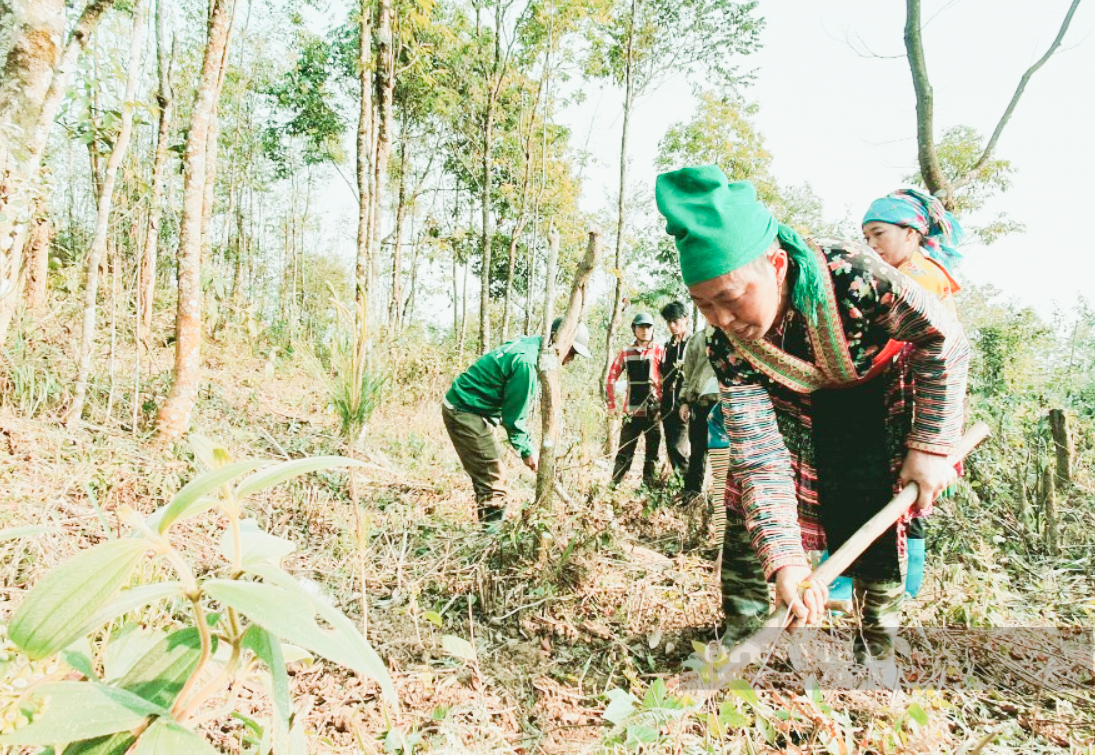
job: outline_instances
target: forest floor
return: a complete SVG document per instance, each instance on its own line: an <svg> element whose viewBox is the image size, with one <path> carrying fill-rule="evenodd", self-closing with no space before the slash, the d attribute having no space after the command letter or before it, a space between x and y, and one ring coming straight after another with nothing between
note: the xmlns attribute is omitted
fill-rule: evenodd
<svg viewBox="0 0 1095 755"><path fill-rule="evenodd" d="M910 627L1013 627L1007 631L905 631L901 649L902 682L898 690L856 689L852 682L826 680L825 671L784 646L762 670L749 669L749 686L735 685L694 706L680 688L694 644L714 641L721 618L714 539L665 492L648 501L627 484L615 493L604 493L604 464L564 461L561 467L581 483L552 515L553 526L523 525L520 512L498 533L484 532L474 521L471 491L439 420L438 403L449 378L436 372L420 376L414 393L398 394L376 412L359 455L368 466L354 474L359 510L355 513L345 472L327 472L274 488L248 503L249 514L299 547L282 565L324 592L357 623L388 666L399 696L398 711L382 705L378 686L323 660L292 665L291 682L297 716L305 717L310 753L448 752L452 753L703 752L1095 752L1095 714L1090 623L1093 589L1088 560L1076 559L1077 568L1038 562L1002 563L990 535L976 538L960 558L931 561L922 597L907 609ZM0 417L0 528L43 523L57 530L22 543L0 542L0 614L7 616L39 575L77 550L121 531L118 510L127 505L147 515L168 500L196 471L186 444L162 450L122 425L65 430L48 411L27 420L27 377L19 397L9 393ZM296 363L281 363L270 373L267 362L214 343L206 349L207 378L192 429L227 446L236 457L287 458L344 451L319 378ZM259 686L234 689L233 713L209 718L202 728L225 752L249 752L255 736L248 723L269 716L270 704ZM213 562L219 524L213 521L179 530L194 560ZM530 497L532 478L513 462L510 474L517 501ZM817 641L847 656L847 643L827 632ZM174 622L166 613L139 617L142 622Z"/></svg>

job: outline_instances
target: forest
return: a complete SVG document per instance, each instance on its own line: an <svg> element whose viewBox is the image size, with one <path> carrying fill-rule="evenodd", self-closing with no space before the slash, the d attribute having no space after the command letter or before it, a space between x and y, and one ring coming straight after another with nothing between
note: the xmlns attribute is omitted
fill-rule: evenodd
<svg viewBox="0 0 1095 755"><path fill-rule="evenodd" d="M718 165L730 182L748 180L773 216L805 237L865 241L858 213L833 223L812 186L781 180L758 120L753 56L781 41L765 32L766 3L751 0L0 0L0 735L0 751L14 753L902 753L1095 753L1095 301L1082 295L1039 310L959 271L955 305L970 348L964 426L984 421L990 432L930 517L922 588L905 602L896 647L897 684L849 679L857 606L830 604L821 627L784 636L758 661L727 675L721 578L725 482L711 469L694 495L664 451L655 465L614 475L623 411L609 410L616 359L649 315L658 344L671 339L660 311L678 300L697 339L705 323L681 277L685 263L655 204L654 176L689 166ZM964 225L967 245L985 246L1022 231L1022 219L993 213L1001 195L1021 181L999 139L1063 49L1085 43L1070 26L1081 0L1046 8L1057 36L1037 51L990 135L936 113L923 40L952 3L904 1L903 88L909 92L907 182ZM483 521L483 495L451 427L453 384L516 341L534 348L529 454L497 432L507 495L496 520ZM687 84L696 104L661 135L652 166L634 159L637 102ZM563 116L599 86L618 93L621 111L609 122L615 153L595 155ZM614 181L597 204L589 201L594 163L612 166Z"/></svg>

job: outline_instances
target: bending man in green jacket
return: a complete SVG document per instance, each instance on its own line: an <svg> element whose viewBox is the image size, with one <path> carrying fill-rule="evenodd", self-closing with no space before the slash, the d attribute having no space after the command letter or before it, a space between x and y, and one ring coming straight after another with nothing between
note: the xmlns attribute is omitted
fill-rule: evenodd
<svg viewBox="0 0 1095 755"><path fill-rule="evenodd" d="M479 520L484 523L501 519L504 513L506 493L502 468L502 452L492 429L499 423L505 428L509 441L527 467L534 471L538 469L538 461L533 449L527 426L528 410L540 390L537 367L543 336L526 336L511 341L485 354L454 380L442 403L442 414L445 426L465 470L472 480ZM589 332L584 324L579 324L571 350L563 360L565 366L577 354L589 358ZM553 337L562 321L558 317L551 328Z"/></svg>

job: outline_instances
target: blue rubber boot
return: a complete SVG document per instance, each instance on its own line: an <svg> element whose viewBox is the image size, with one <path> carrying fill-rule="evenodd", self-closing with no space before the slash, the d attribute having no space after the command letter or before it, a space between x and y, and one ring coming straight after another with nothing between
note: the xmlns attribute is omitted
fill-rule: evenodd
<svg viewBox="0 0 1095 755"><path fill-rule="evenodd" d="M925 540L921 538L908 538L907 543L908 558L905 591L908 598L916 598L921 588L925 567Z"/></svg>

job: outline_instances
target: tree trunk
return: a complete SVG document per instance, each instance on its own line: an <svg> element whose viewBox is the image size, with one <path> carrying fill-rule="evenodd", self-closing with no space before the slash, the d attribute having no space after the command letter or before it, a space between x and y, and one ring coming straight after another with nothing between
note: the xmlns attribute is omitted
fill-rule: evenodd
<svg viewBox="0 0 1095 755"><path fill-rule="evenodd" d="M35 74L45 75L48 88L39 107L16 105L22 117L35 119L33 125L23 131L26 140L15 143L13 149L0 137L0 195L0 213L13 219L0 225L0 249L6 250L6 257L0 261L0 292L17 281L22 260L22 248L26 238L27 211L37 190L39 170L50 130L66 91L69 77L101 16L115 0L90 0L69 35L58 62L57 45L64 29L63 7L55 0L37 0L26 3L28 29L34 28L33 34L15 37L16 43L8 52L5 62L3 92L22 92L16 97L37 98L43 82ZM16 297L1 297L0 302L0 345L5 341ZM22 166L14 171L10 155L16 152L22 155ZM33 72L21 83L18 79L18 73L25 68ZM42 67L48 59L53 76L49 76ZM9 122L0 114L0 128ZM24 48L23 38L31 45ZM61 16L56 15L59 5Z"/></svg>
<svg viewBox="0 0 1095 755"><path fill-rule="evenodd" d="M402 255L403 233L406 218L407 202L406 196L407 132L407 126L405 119L401 129L400 142L400 167L396 221L393 248L391 300L389 310L389 323L391 335L397 335L401 332L402 325Z"/></svg>
<svg viewBox="0 0 1095 755"><path fill-rule="evenodd" d="M521 194L521 203L517 219L510 239L506 282L501 330L501 342L509 341L509 331L518 245L527 224L527 216L532 177L532 152L531 145L534 132L540 96L545 84L542 78L538 86L536 98L529 110L529 126L524 138L524 167Z"/></svg>
<svg viewBox="0 0 1095 755"><path fill-rule="evenodd" d="M195 98L184 160L184 191L179 236L178 265L178 299L176 319L176 350L174 364L174 380L170 394L158 413L157 422L159 440L166 442L176 439L186 430L199 388L202 328L201 253L202 243L201 230L204 207L206 172L213 167L206 164L209 153L208 141L222 82L221 70L225 63L235 6L234 0L213 0L201 76Z"/></svg>
<svg viewBox="0 0 1095 755"><path fill-rule="evenodd" d="M47 300L47 284L49 268L49 255L53 233L53 226L49 219L45 197L40 197L37 202L29 240L25 292L27 308L32 311L41 311L45 307Z"/></svg>
<svg viewBox="0 0 1095 755"><path fill-rule="evenodd" d="M1049 422L1055 451L1056 463L1056 486L1059 491L1066 491L1072 482L1072 462L1073 448L1068 425L1067 417L1062 409L1050 409L1049 414Z"/></svg>
<svg viewBox="0 0 1095 755"><path fill-rule="evenodd" d="M481 191L482 234L481 239L481 260L482 264L480 301L479 354L485 353L490 347L490 284L492 269L492 252L491 201L493 174L492 167L494 133L493 128L494 111L502 84L503 72L501 46L503 7L501 0L495 4L495 38L493 63L488 83L489 89L483 120L482 180Z"/></svg>
<svg viewBox="0 0 1095 755"><path fill-rule="evenodd" d="M138 297L140 312L138 319L138 342L151 331L154 304L159 233L163 213L165 172L167 163L171 124L174 113L174 101L172 87L172 74L176 58L176 52L173 35L169 40L167 25L166 0L157 0L156 19L158 74L158 90L156 95L159 112L159 123L154 157L148 223L144 247Z"/></svg>
<svg viewBox="0 0 1095 755"><path fill-rule="evenodd" d="M906 0L907 14L904 36L907 56L912 77L916 100L918 159L921 176L930 192L942 198L949 208L953 206L950 183L942 171L934 145L933 106L933 90L929 79L923 50L920 0Z"/></svg>
<svg viewBox="0 0 1095 755"><path fill-rule="evenodd" d="M541 350L540 371L542 390L541 410L543 425L536 493L537 509L544 511L550 508L555 484L555 452L558 439L559 417L561 404L559 371L563 360L570 351L578 325L583 316L588 296L588 284L593 272L600 263L601 241L599 233L590 231L586 253L575 274L568 305L553 343L550 342L550 328L553 318L553 303L555 262L557 258L558 236L553 230L549 235L548 277L543 322L544 342Z"/></svg>
<svg viewBox="0 0 1095 755"><path fill-rule="evenodd" d="M409 292L403 310L401 318L401 323L407 323L413 318L414 306L416 301L417 281L417 274L422 243L421 236L413 241L412 250L411 270L409 284ZM414 218L412 214L411 234L414 239Z"/></svg>
<svg viewBox="0 0 1095 755"><path fill-rule="evenodd" d="M86 259L86 278L83 302L83 321L78 363L78 372L73 394L73 399L65 418L65 423L70 427L78 425L82 417L91 370L97 319L97 303L99 283L99 268L106 248L113 193L118 170L129 144L132 131L133 108L139 76L145 29L145 0L136 0L133 10L133 25L120 129L106 164L99 196L95 231Z"/></svg>
<svg viewBox="0 0 1095 755"><path fill-rule="evenodd" d="M360 0L358 63L360 67L360 79L361 97L357 130L356 176L358 195L358 216L355 298L357 305L354 310L360 314L361 322L357 323L358 337L364 340L368 338L368 301L370 293L371 273L370 247L371 185L372 144L371 140L372 108L371 52L372 4L369 0Z"/></svg>
<svg viewBox="0 0 1095 755"><path fill-rule="evenodd" d="M632 0L628 30L625 66L625 95L620 150L620 165L614 264L615 282L612 307L605 340L605 358L600 377L600 385L603 392L613 358L612 342L615 332L619 325L623 302L623 243L625 227L627 164L627 151L631 112L634 100L634 63L633 58L634 30L639 0ZM615 442L614 419L609 414L606 418L606 450L611 452Z"/></svg>
<svg viewBox="0 0 1095 755"><path fill-rule="evenodd" d="M535 505L536 510L544 510L551 507L555 476L555 446L558 436L560 394L559 371L559 355L551 341L551 325L554 318L554 300L559 242L559 235L553 227L548 234L547 274L541 333L542 340L538 368L541 386L541 400L542 434L538 460Z"/></svg>
<svg viewBox="0 0 1095 755"><path fill-rule="evenodd" d="M31 153L36 126L48 101L51 78L58 58L65 27L65 4L60 0L43 0L39 2L0 3L0 53L3 57L3 69L0 75L0 346L4 343L9 323L21 296L19 283L23 261L22 249L35 206L38 164Z"/></svg>
<svg viewBox="0 0 1095 755"><path fill-rule="evenodd" d="M390 158L392 139L394 85L394 60L393 27L394 15L393 0L379 0L376 35L376 51L375 92L377 111L376 152L373 180L373 190L372 253L374 261L379 261L380 255L381 222L384 190Z"/></svg>
<svg viewBox="0 0 1095 755"><path fill-rule="evenodd" d="M492 162L491 158L493 147L493 118L494 102L491 96L484 114L481 201L481 281L479 327L479 353L483 354L490 349L490 314L489 310L492 263L492 231L490 222L491 202Z"/></svg>

